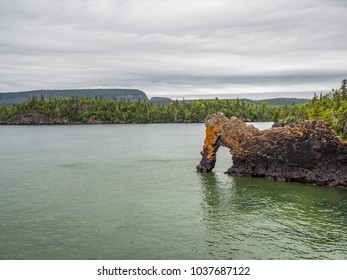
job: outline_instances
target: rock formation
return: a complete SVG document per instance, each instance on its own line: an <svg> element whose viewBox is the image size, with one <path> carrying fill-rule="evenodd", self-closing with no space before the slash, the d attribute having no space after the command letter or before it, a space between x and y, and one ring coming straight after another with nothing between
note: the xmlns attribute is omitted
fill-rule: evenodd
<svg viewBox="0 0 347 280"><path fill-rule="evenodd" d="M347 142L342 140L330 127L328 123L323 121L305 121L295 125L273 128L261 131L252 125L248 125L235 117L228 119L221 112L210 116L205 120L206 130L206 136L203 148L201 161L197 168L198 172L208 172L213 169L216 161L216 154L220 146L225 146L231 150L233 164L226 173L233 175L260 177L281 181L293 181L314 184L347 187Z"/></svg>

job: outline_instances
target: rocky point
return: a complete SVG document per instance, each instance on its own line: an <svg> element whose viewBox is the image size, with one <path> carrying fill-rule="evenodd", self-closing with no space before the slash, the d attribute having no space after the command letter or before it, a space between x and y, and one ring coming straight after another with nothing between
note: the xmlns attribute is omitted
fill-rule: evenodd
<svg viewBox="0 0 347 280"><path fill-rule="evenodd" d="M206 135L200 164L196 167L199 172L210 172L214 167L219 146L229 147L233 164L226 173L233 175L260 177L281 181L292 181L320 185L326 185L342 187L347 187L347 142L342 140L330 127L326 121L304 121L293 126L286 126L267 129L262 131L234 117L228 118L221 113L208 116L205 121L206 129Z"/></svg>

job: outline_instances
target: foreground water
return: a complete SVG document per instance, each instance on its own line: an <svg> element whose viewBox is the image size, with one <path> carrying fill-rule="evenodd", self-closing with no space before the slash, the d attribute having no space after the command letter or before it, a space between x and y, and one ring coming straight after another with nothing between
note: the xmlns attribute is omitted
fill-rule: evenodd
<svg viewBox="0 0 347 280"><path fill-rule="evenodd" d="M230 156L226 149L220 151L215 172L208 174L200 174L195 171L204 137L204 126L200 124L151 124L147 125L45 126L0 126L0 259L307 259L347 259L347 190L315 187L298 184L273 182L261 179L232 177L223 174L231 164ZM264 123L259 125L265 127L269 125Z"/></svg>

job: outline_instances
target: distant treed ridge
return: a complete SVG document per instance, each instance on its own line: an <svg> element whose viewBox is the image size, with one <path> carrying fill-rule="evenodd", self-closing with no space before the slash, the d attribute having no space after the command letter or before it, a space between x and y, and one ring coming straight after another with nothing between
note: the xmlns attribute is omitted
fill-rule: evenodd
<svg viewBox="0 0 347 280"><path fill-rule="evenodd" d="M0 124L72 124L83 123L88 124L111 123L159 123L182 122L203 122L207 115L218 112L222 112L228 117L235 116L247 121L275 121L281 120L292 122L309 119L326 120L341 137L347 137L347 101L346 80L343 80L340 88L325 94L315 95L313 99L305 103L280 106L270 106L268 102L263 102L258 105L253 101L233 99L191 100L187 101L153 100L148 100L144 93L145 99L139 90L139 95L136 102L125 98L118 98L107 99L103 97L81 97L75 96L71 97L49 98L35 96L21 104L5 107L0 107Z"/></svg>
<svg viewBox="0 0 347 280"><path fill-rule="evenodd" d="M10 105L19 104L24 102L33 97L35 97L39 99L58 98L62 97L66 98L73 97L87 97L96 98L94 97L109 99L113 99L142 100L148 100L147 95L142 91L135 89L66 89L62 90L39 90L18 92L14 92L0 93L0 105Z"/></svg>

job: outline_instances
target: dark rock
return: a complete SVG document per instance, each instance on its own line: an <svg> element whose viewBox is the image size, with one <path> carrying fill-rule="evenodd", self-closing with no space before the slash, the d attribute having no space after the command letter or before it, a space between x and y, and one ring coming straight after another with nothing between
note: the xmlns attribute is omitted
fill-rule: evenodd
<svg viewBox="0 0 347 280"><path fill-rule="evenodd" d="M293 125L287 125L262 131L234 117L230 119L221 114L216 114L208 117L205 122L206 128L206 136L202 153L202 159L196 170L206 172L213 170L216 160L216 156L219 146L228 147L233 157L233 166L227 170L227 174L256 177L262 177L279 181L293 181L314 184L347 187L347 142L342 140L330 127L328 123L323 121L306 121Z"/></svg>

